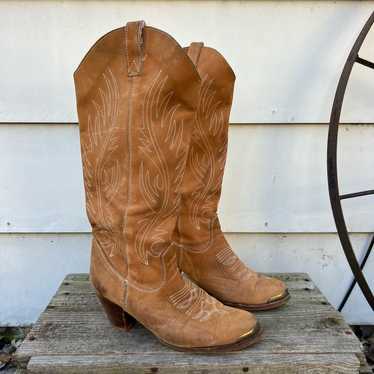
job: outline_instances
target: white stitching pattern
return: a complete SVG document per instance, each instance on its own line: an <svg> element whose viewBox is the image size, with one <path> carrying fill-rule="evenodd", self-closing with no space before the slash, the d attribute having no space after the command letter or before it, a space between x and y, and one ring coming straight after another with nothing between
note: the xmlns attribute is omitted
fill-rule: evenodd
<svg viewBox="0 0 374 374"><path fill-rule="evenodd" d="M117 125L119 109L118 105L119 95L119 89L113 73L109 67L102 75L104 82L104 88L98 89L98 98L92 99L90 103L91 107L87 120L87 140L82 142L82 158L84 174L84 179L86 187L86 204L88 216L91 222L100 221L100 229L96 231L100 238L100 243L110 258L115 253L120 253L120 246L116 237L113 233L113 222L110 214L108 214L108 208L110 204L115 198L119 191L120 183L120 165L118 160L111 155L118 150L119 144L119 137L118 132L119 128Z"/></svg>
<svg viewBox="0 0 374 374"><path fill-rule="evenodd" d="M139 169L139 185L140 191L149 210L148 214L138 221L139 227L136 237L136 251L144 264L149 264L148 257L150 252L154 256L160 256L166 244L171 241L171 232L165 230L164 226L169 219L175 217L180 204L180 187L184 173L187 150L187 145L183 140L183 120L178 119L177 115L180 103L172 105L174 93L167 89L168 76L159 71L146 94L143 107L143 119L140 134L140 150L144 157ZM170 172L170 160L177 160L175 170ZM146 242L152 242L151 246Z"/></svg>
<svg viewBox="0 0 374 374"><path fill-rule="evenodd" d="M223 314L227 313L227 307L226 307L218 301L209 295L199 287L192 283L189 279L185 279L185 285L179 290L169 297L169 301L179 310L189 316L194 320L197 320L201 322L209 320L214 314Z"/></svg>

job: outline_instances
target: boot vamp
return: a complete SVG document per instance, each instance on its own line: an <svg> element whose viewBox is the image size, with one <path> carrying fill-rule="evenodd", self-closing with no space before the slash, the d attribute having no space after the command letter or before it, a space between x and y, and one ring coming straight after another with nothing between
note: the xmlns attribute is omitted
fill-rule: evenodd
<svg viewBox="0 0 374 374"><path fill-rule="evenodd" d="M225 302L245 304L261 304L266 303L280 297L286 293L286 285L282 281L275 278L265 276L254 271L244 264L233 251L225 239L223 233L216 233L208 249L201 252L194 252L190 250L183 250L181 265L181 269L193 279L198 285L217 298Z"/></svg>
<svg viewBox="0 0 374 374"><path fill-rule="evenodd" d="M234 343L252 331L256 325L256 320L253 314L238 309L227 307L190 281L182 278L178 272L174 279L170 280L158 292L145 292L128 286L128 311L141 323L161 340L169 344L181 347L210 347Z"/></svg>

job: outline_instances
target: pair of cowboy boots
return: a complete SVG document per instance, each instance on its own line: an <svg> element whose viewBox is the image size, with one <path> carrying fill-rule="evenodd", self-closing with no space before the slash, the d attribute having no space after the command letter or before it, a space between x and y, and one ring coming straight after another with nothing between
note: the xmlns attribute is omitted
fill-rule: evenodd
<svg viewBox="0 0 374 374"><path fill-rule="evenodd" d="M275 308L285 303L289 296L286 287L281 281L260 275L246 267L233 252L222 233L216 212L219 199L226 156L229 112L231 106L235 76L225 59L215 50L196 42L184 49L169 35L141 22L132 22L105 35L96 42L86 55L74 74L79 122L87 213L93 232L90 277L110 321L116 326L129 330L137 320L154 334L161 342L177 350L203 352L220 352L237 350L250 346L259 340L261 328L251 311Z"/></svg>

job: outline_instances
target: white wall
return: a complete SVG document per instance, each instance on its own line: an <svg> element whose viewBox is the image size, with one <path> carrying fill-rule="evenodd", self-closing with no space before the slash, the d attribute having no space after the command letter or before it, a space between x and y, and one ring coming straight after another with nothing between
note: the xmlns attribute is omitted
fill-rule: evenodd
<svg viewBox="0 0 374 374"><path fill-rule="evenodd" d="M232 65L237 75L236 95L231 121L244 123L327 122L337 81L348 53L357 35L373 8L372 1L149 1L1 1L0 26L2 60L0 66L2 89L0 93L0 121L23 122L67 122L76 121L76 115L73 91L72 73L90 46L102 35L112 29L124 25L128 20L143 19L149 24L167 30L183 45L202 40L208 45L219 49ZM370 72L358 67L356 80L352 81L353 101L347 103L343 120L347 122L370 122L373 118L374 108L368 95ZM363 57L374 57L374 34L367 42L363 51Z"/></svg>
<svg viewBox="0 0 374 374"><path fill-rule="evenodd" d="M0 324L23 324L33 322L44 307L66 273L88 271L90 229L85 215L83 190L72 74L85 52L100 35L131 20L142 18L149 24L167 30L184 45L194 40L202 40L221 51L232 64L238 78L231 121L230 135L229 152L220 212L224 229L242 258L260 271L307 271L333 304L338 306L352 278L338 240L329 204L325 163L327 127L318 123L327 122L337 81L349 50L364 22L374 8L374 1L289 1L223 1L108 1L104 2L82 1L1 1L0 6L0 77L0 260ZM374 130L372 95L374 88L373 70L357 67L353 73L345 103L343 121L354 123L342 126L340 144L341 192L346 193L373 188ZM357 256L361 256L374 229L372 217L373 198L366 197L343 202ZM343 312L350 323L374 323L374 317L359 290L355 289ZM374 30L360 54L374 61ZM373 262L372 257L367 266L369 282L374 289Z"/></svg>

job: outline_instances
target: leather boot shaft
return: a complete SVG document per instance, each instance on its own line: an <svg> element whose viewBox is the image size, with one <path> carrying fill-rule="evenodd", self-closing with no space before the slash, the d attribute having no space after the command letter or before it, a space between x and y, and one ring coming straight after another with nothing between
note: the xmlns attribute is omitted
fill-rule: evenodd
<svg viewBox="0 0 374 374"><path fill-rule="evenodd" d="M240 349L258 340L260 330L254 316L246 312L225 306L182 276L177 266L175 229L180 207L182 186L200 92L200 77L193 63L177 42L166 33L147 26L142 21L130 23L105 35L95 43L83 60L74 75L76 89L87 212L93 231L90 277L106 312L114 325L129 329L136 319L152 332L165 344L181 350L203 351Z"/></svg>
<svg viewBox="0 0 374 374"><path fill-rule="evenodd" d="M158 287L165 278L165 273L161 278L162 258L172 242L172 236L179 208L180 190L193 127L193 118L198 99L200 79L192 63L175 41L165 33L147 26L142 22L135 22L111 32L99 40L90 50L75 73L75 78L88 218L93 228L94 237L112 265L139 287L150 288ZM131 269L137 269L132 274Z"/></svg>
<svg viewBox="0 0 374 374"><path fill-rule="evenodd" d="M270 309L283 305L289 297L285 284L279 280L261 275L246 266L233 251L222 232L217 214L226 159L228 140L229 116L232 102L235 76L230 66L219 52L211 48L205 47L200 43L192 43L186 51L196 66L201 77L200 97L195 117L195 125L182 188L182 207L177 227L179 246L180 244L179 261L181 269L210 294L228 305L252 311Z"/></svg>
<svg viewBox="0 0 374 374"><path fill-rule="evenodd" d="M182 188L182 208L178 223L180 243L187 247L192 246L194 251L200 247L201 250L211 242L213 229L219 225L216 214L221 193L223 176L226 159L228 139L229 118L232 102L235 79L235 75L230 66L226 61L216 50L206 47L201 43L192 43L190 47L185 49L191 59L197 67L201 77L199 104L195 116L195 125Z"/></svg>

